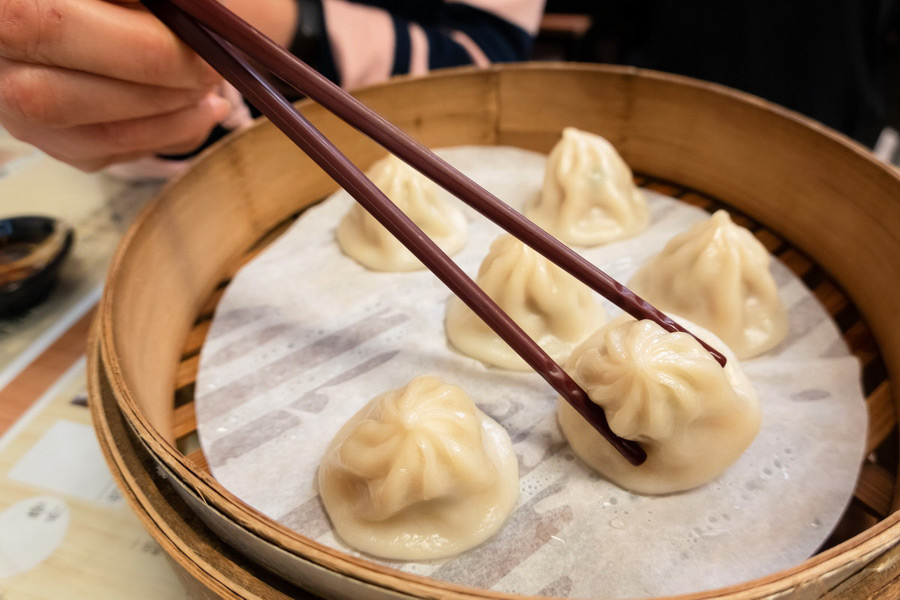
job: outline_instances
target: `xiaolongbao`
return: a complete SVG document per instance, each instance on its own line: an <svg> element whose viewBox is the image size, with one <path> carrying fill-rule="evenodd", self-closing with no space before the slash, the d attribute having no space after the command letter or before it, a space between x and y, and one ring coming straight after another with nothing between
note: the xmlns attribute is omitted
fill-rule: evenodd
<svg viewBox="0 0 900 600"><path fill-rule="evenodd" d="M338 535L349 545L375 556L394 559L417 560L448 557L478 545L497 532L516 505L518 494L518 466L508 433L476 407L463 390L427 375L413 379L405 387L377 396L345 424L328 447L318 473L318 486L324 506Z"/></svg>
<svg viewBox="0 0 900 600"><path fill-rule="evenodd" d="M392 201L447 254L452 255L463 248L466 238L466 221L460 210L440 197L439 186L392 154L376 163L366 174L380 190ZM336 232L337 240L343 252L370 269L380 271L407 271L423 269L424 265L359 204L355 203L341 221Z"/></svg>
<svg viewBox="0 0 900 600"><path fill-rule="evenodd" d="M748 230L733 223L727 211L719 210L709 219L674 237L663 250L640 269L628 284L631 289L661 310L674 312L710 330L720 338L743 360L758 355L777 345L787 333L786 311L779 297L777 287L769 270L770 257L764 246Z"/></svg>
<svg viewBox="0 0 900 600"><path fill-rule="evenodd" d="M647 227L648 213L644 196L634 184L631 171L612 145L600 136L572 128L566 128L561 139L552 150L547 161L542 192L538 200L526 209L525 215L550 233L567 243L584 246L598 245L635 235Z"/></svg>
<svg viewBox="0 0 900 600"><path fill-rule="evenodd" d="M688 333L668 333L653 321L637 321L626 315L612 321L574 350L565 369L596 404L604 409L611 429L621 437L639 442L647 453L647 461L639 467L632 466L563 399L558 400L559 422L573 450L588 465L619 486L639 493L664 494L693 488L714 478L734 463L754 439L759 429L761 416L756 394L731 352L709 332L689 323L683 325L727 356L727 364L724 368Z"/></svg>
<svg viewBox="0 0 900 600"><path fill-rule="evenodd" d="M588 288L533 249L510 235L503 235L495 240L479 269L477 283L505 312L557 362L564 360L571 349L606 321L605 312ZM528 366L509 346L457 297L452 297L448 303L446 315L446 332L451 343L463 353L489 364L512 370L528 370Z"/></svg>

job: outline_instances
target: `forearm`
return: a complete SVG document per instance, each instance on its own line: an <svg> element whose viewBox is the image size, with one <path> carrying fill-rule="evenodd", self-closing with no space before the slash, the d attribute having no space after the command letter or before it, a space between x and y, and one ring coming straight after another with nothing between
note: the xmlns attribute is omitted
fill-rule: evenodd
<svg viewBox="0 0 900 600"><path fill-rule="evenodd" d="M292 39L297 23L297 8L295 0L227 0L226 5L231 10L279 44L286 47Z"/></svg>
<svg viewBox="0 0 900 600"><path fill-rule="evenodd" d="M383 5L395 5L397 9L388 10L367 5L365 1L323 0L325 35L333 68L341 85L350 89L384 80L393 75L410 73L418 76L432 69L469 64L484 66L494 62L526 60L529 54L531 43L543 9L544 0L468 0L464 2L445 1L418 5L411 0L400 0L394 3L378 2Z"/></svg>

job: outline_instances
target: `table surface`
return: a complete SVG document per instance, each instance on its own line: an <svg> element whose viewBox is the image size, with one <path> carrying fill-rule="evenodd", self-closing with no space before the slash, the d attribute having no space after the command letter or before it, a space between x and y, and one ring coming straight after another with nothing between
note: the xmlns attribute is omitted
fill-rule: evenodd
<svg viewBox="0 0 900 600"><path fill-rule="evenodd" d="M94 307L99 299L109 261L122 234L159 187L159 183L130 183L101 174L86 174L54 160L17 141L0 129L0 217L39 213L65 219L74 225L77 240L53 293L43 304L18 317L0 319L0 600L27 600L184 599L188 596L158 545L153 541L118 493L94 438L86 405L84 346Z"/></svg>
<svg viewBox="0 0 900 600"><path fill-rule="evenodd" d="M184 599L188 596L158 545L143 528L117 490L96 441L86 405L84 346L93 311L99 298L108 263L122 234L141 208L159 187L159 183L128 183L100 174L86 174L60 163L15 140L0 129L0 217L30 214L50 215L73 223L77 241L51 296L39 306L15 318L0 319L0 600L53 600Z"/></svg>

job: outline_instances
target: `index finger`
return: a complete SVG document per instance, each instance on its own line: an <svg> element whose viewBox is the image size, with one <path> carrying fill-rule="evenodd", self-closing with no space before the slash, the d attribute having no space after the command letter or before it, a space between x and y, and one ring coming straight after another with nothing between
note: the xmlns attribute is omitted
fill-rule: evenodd
<svg viewBox="0 0 900 600"><path fill-rule="evenodd" d="M207 86L221 78L206 64L150 13L138 7L134 0L121 4L98 0L0 0L0 56L17 61L72 69L143 84L190 89Z"/></svg>

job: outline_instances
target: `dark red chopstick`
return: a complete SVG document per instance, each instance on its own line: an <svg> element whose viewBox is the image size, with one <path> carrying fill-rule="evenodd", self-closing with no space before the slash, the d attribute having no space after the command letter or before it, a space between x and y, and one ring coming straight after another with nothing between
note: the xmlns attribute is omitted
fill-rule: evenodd
<svg viewBox="0 0 900 600"><path fill-rule="evenodd" d="M344 188L478 315L586 419L632 464L639 465L646 459L646 452L635 442L621 438L610 429L604 411L588 399L586 393L426 235L312 125L225 40L196 23L186 14L165 0L145 0L144 4L162 21L215 68L292 140Z"/></svg>
<svg viewBox="0 0 900 600"><path fill-rule="evenodd" d="M368 136L513 235L536 250L635 318L652 320L668 331L691 333L601 270L464 175L299 59L282 48L215 0L167 0L190 15L200 24L259 61L268 70L283 81L322 105L346 122ZM703 341L693 336L723 367L726 363L726 357Z"/></svg>

